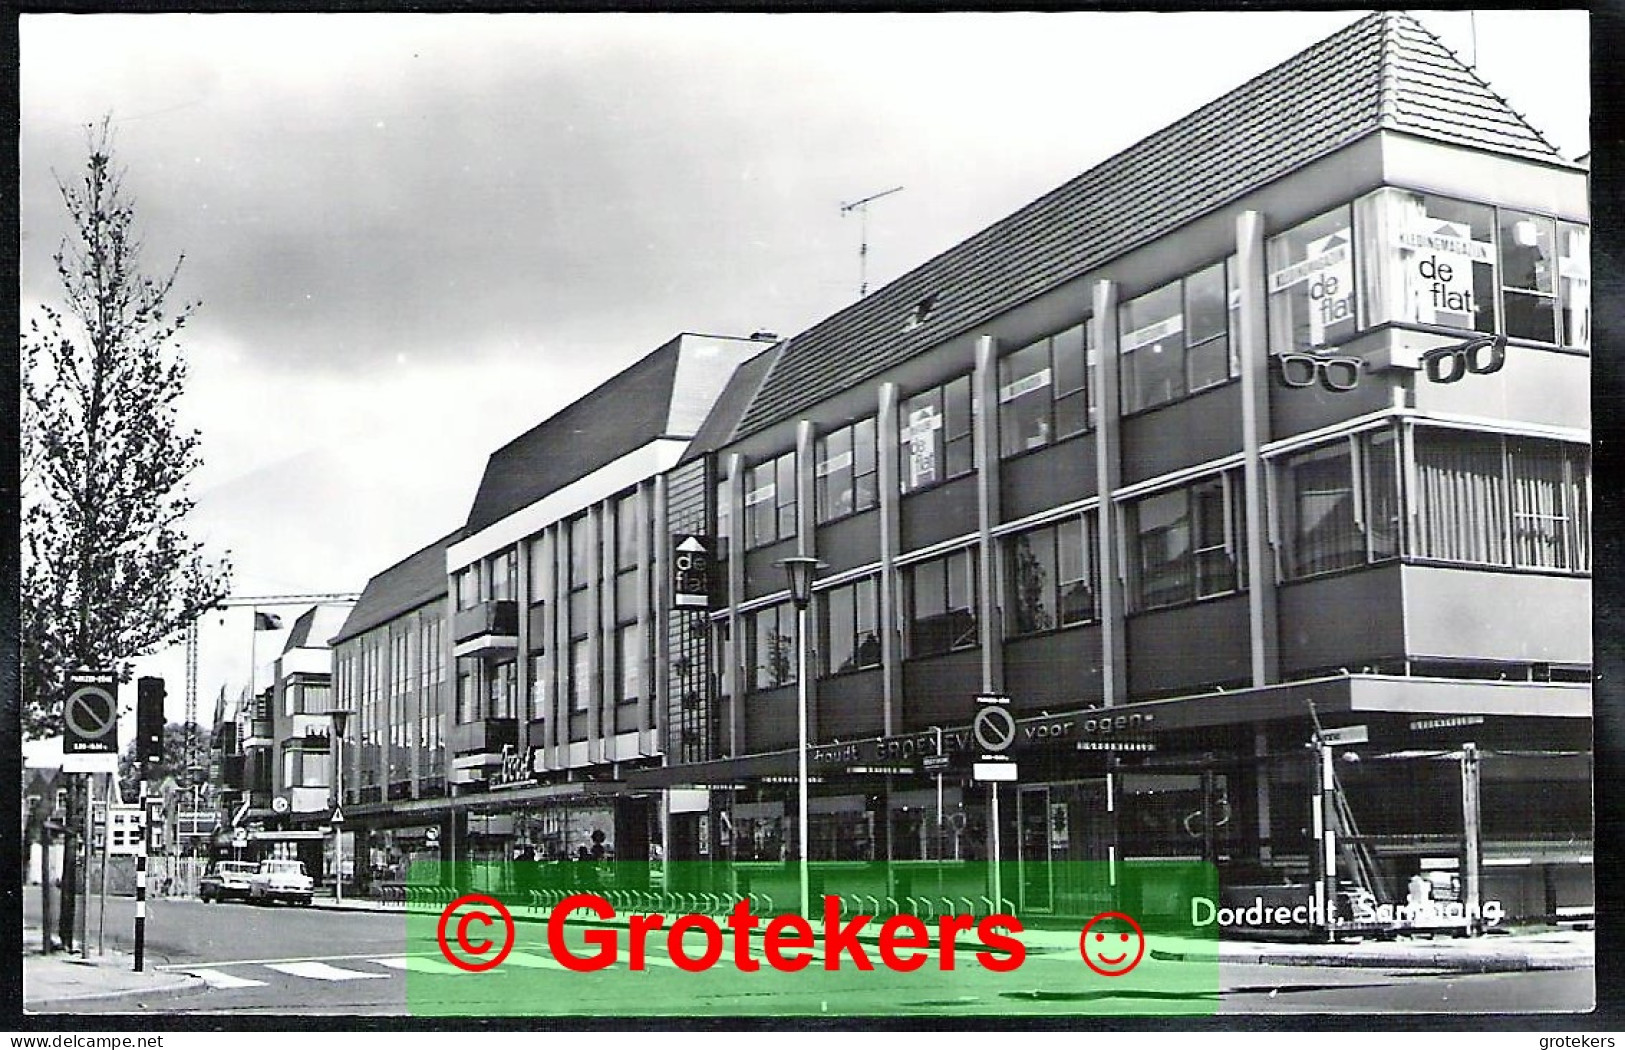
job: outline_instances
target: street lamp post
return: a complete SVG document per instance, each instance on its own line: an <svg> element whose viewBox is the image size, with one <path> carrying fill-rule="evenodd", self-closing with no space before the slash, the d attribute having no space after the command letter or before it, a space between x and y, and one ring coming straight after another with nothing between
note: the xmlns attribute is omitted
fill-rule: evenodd
<svg viewBox="0 0 1625 1050"><path fill-rule="evenodd" d="M336 765L334 795L335 799L334 815L341 813L344 794L343 763L343 741L350 711L334 709L329 712L331 722ZM343 832L342 823L332 822L334 850L334 891L336 903L342 903L343 861L342 836Z"/></svg>
<svg viewBox="0 0 1625 1050"><path fill-rule="evenodd" d="M778 562L786 570L792 601L797 611L798 687L798 851L800 898L800 913L804 919L810 918L809 833L808 713L809 701L807 618L813 574L825 564L810 556L792 556Z"/></svg>

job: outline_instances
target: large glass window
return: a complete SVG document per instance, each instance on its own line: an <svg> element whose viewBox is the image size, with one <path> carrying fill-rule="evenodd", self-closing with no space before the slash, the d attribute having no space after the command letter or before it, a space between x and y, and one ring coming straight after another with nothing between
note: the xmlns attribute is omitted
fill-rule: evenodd
<svg viewBox="0 0 1625 1050"><path fill-rule="evenodd" d="M1008 456L1044 446L1087 429L1089 423L1087 385L1086 324L1079 324L1025 346L1002 358L999 363L1000 436L1001 455Z"/></svg>
<svg viewBox="0 0 1625 1050"><path fill-rule="evenodd" d="M791 451L750 468L747 473L745 496L745 514L746 546L752 548L768 544L794 535L796 530L796 498L795 453Z"/></svg>
<svg viewBox="0 0 1625 1050"><path fill-rule="evenodd" d="M515 661L505 661L495 665L487 682L489 696L487 708L487 718L515 718L518 712L517 666Z"/></svg>
<svg viewBox="0 0 1625 1050"><path fill-rule="evenodd" d="M1504 319L1503 330L1507 336L1547 343L1558 343L1558 268L1556 222L1550 218L1504 209L1499 211L1500 262Z"/></svg>
<svg viewBox="0 0 1625 1050"><path fill-rule="evenodd" d="M1399 553L1399 504L1394 437L1385 429L1286 457L1282 466L1285 553L1283 559L1284 577L1289 579L1371 563L1394 557Z"/></svg>
<svg viewBox="0 0 1625 1050"><path fill-rule="evenodd" d="M1271 239L1268 248L1268 304L1271 351L1275 353L1313 351L1345 340L1356 331L1354 243L1349 206L1345 205L1301 224Z"/></svg>
<svg viewBox="0 0 1625 1050"><path fill-rule="evenodd" d="M1591 321L1589 249L1589 229L1575 224L1559 222L1558 227L1559 247L1558 266L1563 345L1576 348L1589 349Z"/></svg>
<svg viewBox="0 0 1625 1050"><path fill-rule="evenodd" d="M1365 291L1362 306L1369 311L1371 324L1396 321L1491 333L1496 330L1495 213L1491 207L1397 189L1384 189L1355 202L1362 240L1378 249L1361 257L1360 264Z"/></svg>
<svg viewBox="0 0 1625 1050"><path fill-rule="evenodd" d="M1416 429L1417 527L1413 554L1421 558L1455 562L1583 572L1590 572L1590 452L1585 446L1426 427Z"/></svg>
<svg viewBox="0 0 1625 1050"><path fill-rule="evenodd" d="M1130 413L1178 399L1231 378L1237 372L1231 332L1235 317L1233 287L1227 263L1223 261L1124 303L1119 312L1122 398L1122 411Z"/></svg>
<svg viewBox="0 0 1625 1050"><path fill-rule="evenodd" d="M907 493L967 474L973 469L974 458L972 443L973 432L971 378L967 375L904 399L900 411L901 491Z"/></svg>
<svg viewBox="0 0 1625 1050"><path fill-rule="evenodd" d="M589 711L592 691L590 650L587 638L577 638L571 642L570 687L572 711L578 713Z"/></svg>
<svg viewBox="0 0 1625 1050"><path fill-rule="evenodd" d="M876 420L869 418L831 432L819 438L815 471L816 506L820 523L875 507L877 499Z"/></svg>
<svg viewBox="0 0 1625 1050"><path fill-rule="evenodd" d="M455 575L458 609L472 609L480 603L479 571L477 564L459 571Z"/></svg>
<svg viewBox="0 0 1625 1050"><path fill-rule="evenodd" d="M1007 617L1006 630L1012 636L1036 633L1095 619L1097 578L1093 570L1094 521L1092 513L1016 534L1007 540L1005 581Z"/></svg>
<svg viewBox="0 0 1625 1050"><path fill-rule="evenodd" d="M746 618L747 638L747 659L749 663L749 689L762 690L794 684L797 679L799 653L797 647L797 613L792 603L784 602L748 614Z"/></svg>
<svg viewBox="0 0 1625 1050"><path fill-rule="evenodd" d="M517 554L515 550L508 549L493 557L491 561L491 597L493 601L511 601L517 598Z"/></svg>
<svg viewBox="0 0 1625 1050"><path fill-rule="evenodd" d="M1135 543L1135 608L1149 609L1232 592L1244 586L1244 522L1239 473L1230 472L1137 500L1128 506L1131 535Z"/></svg>
<svg viewBox="0 0 1625 1050"><path fill-rule="evenodd" d="M617 670L617 698L619 702L631 702L640 698L643 691L643 660L642 631L636 623L619 626L616 634Z"/></svg>
<svg viewBox="0 0 1625 1050"><path fill-rule="evenodd" d="M828 589L820 594L822 672L829 674L879 666L881 661L881 644L879 636L879 594L877 577L868 577L845 585Z"/></svg>
<svg viewBox="0 0 1625 1050"><path fill-rule="evenodd" d="M904 580L909 612L909 655L913 657L932 655L978 645L978 595L975 551L967 549L905 568Z"/></svg>

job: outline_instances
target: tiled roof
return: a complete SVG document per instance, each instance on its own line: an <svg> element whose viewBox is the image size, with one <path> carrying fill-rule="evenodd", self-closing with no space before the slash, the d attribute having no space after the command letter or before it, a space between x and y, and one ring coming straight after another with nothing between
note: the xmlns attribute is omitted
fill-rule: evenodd
<svg viewBox="0 0 1625 1050"><path fill-rule="evenodd" d="M446 549L461 532L454 532L433 542L371 578L340 629L330 640L329 644L335 646L432 601L445 598L447 594Z"/></svg>
<svg viewBox="0 0 1625 1050"><path fill-rule="evenodd" d="M796 337L780 352L737 429L744 435L771 425L1060 284L1079 277L1111 260L1365 135L1387 129L1480 149L1568 165L1551 145L1420 24L1404 13L1384 12L1367 16L1100 164ZM910 327L910 319L927 299L934 300L928 321Z"/></svg>

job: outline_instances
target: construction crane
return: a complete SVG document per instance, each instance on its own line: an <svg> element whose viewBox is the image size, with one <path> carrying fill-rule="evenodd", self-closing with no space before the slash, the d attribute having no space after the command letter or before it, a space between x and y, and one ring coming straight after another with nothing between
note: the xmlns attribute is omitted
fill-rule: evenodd
<svg viewBox="0 0 1625 1050"><path fill-rule="evenodd" d="M848 203L844 203L839 207L843 216L849 212L856 211L860 214L861 225L860 242L860 298L867 295L867 257L868 251L867 226L868 204L883 197L902 191L905 187L899 186Z"/></svg>
<svg viewBox="0 0 1625 1050"><path fill-rule="evenodd" d="M185 720L187 725L194 727L187 739L186 761L188 778L195 782L200 768L197 740L198 713L197 707L198 631L198 619L194 618L187 627L185 660L186 674L185 700L186 704ZM351 602L359 600L360 594L356 592L317 593L227 597L217 602L210 611L239 607L278 606Z"/></svg>

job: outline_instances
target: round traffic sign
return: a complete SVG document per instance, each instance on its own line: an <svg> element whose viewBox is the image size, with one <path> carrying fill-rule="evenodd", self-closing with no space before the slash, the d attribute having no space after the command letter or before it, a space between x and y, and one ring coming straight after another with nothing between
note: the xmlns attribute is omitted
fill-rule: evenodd
<svg viewBox="0 0 1625 1050"><path fill-rule="evenodd" d="M117 708L115 699L106 689L98 685L85 684L79 686L70 694L64 707L64 722L66 727L82 741L90 742L99 740L114 731L117 721Z"/></svg>
<svg viewBox="0 0 1625 1050"><path fill-rule="evenodd" d="M977 711L972 725L973 733L978 744L985 752L1000 753L1008 749L1014 741L1016 734L1016 723L1014 717L1006 708L999 706L985 706Z"/></svg>

